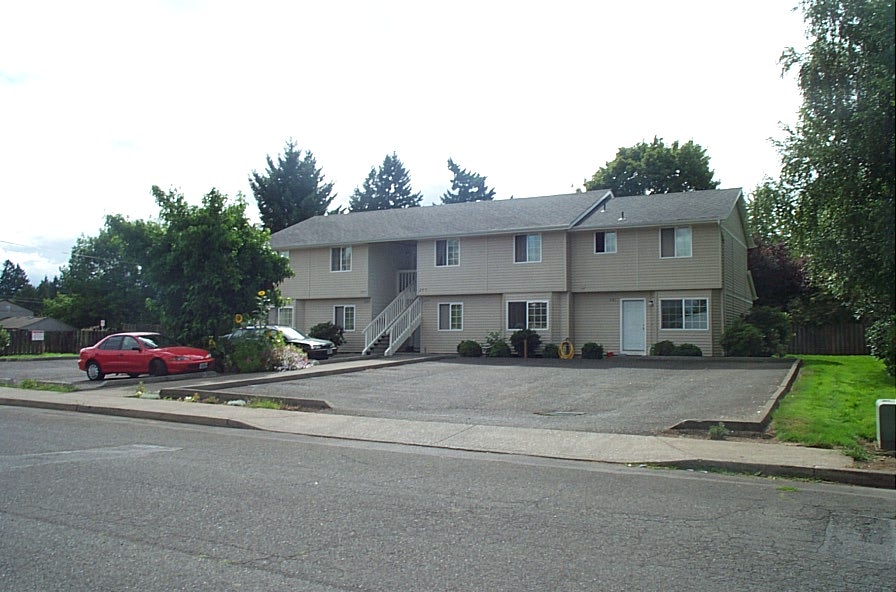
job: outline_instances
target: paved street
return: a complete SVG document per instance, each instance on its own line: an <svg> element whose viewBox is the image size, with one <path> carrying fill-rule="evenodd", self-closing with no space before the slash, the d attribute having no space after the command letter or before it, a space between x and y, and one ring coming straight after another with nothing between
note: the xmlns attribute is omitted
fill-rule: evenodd
<svg viewBox="0 0 896 592"><path fill-rule="evenodd" d="M888 490L552 460L347 441L0 406L0 588L20 592L123 590L310 591L529 591L658 590L668 591L767 590L891 590L896 577L895 492Z"/></svg>

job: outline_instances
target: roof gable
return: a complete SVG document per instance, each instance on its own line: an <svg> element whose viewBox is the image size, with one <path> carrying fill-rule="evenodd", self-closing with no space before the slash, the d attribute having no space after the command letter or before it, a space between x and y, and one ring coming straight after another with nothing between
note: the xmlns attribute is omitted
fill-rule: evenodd
<svg viewBox="0 0 896 592"><path fill-rule="evenodd" d="M613 197L605 202L587 216L576 226L575 230L598 229L610 229L709 222L727 219L735 208L743 193L740 188L731 189L695 191L656 195L644 195Z"/></svg>

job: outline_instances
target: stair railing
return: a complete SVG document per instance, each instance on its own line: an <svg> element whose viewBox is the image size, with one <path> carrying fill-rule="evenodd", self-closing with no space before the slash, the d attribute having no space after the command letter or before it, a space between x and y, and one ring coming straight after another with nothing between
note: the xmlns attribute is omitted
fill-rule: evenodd
<svg viewBox="0 0 896 592"><path fill-rule="evenodd" d="M395 299L366 326L363 332L365 345L361 353L365 355L369 353L375 343L387 332L398 316L402 314L416 297L417 287L414 281L398 294Z"/></svg>
<svg viewBox="0 0 896 592"><path fill-rule="evenodd" d="M390 340L388 348L384 351L384 357L388 357L394 354L397 349L406 341L421 324L422 316L422 300L416 297L410 304L395 320L389 329L389 334Z"/></svg>

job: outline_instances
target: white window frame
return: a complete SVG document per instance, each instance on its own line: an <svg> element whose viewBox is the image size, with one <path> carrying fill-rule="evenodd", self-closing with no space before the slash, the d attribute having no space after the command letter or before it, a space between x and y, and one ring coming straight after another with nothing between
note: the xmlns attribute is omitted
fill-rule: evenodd
<svg viewBox="0 0 896 592"><path fill-rule="evenodd" d="M331 248L330 267L330 271L335 273L348 272L352 270L352 246L347 246L345 247L335 247Z"/></svg>
<svg viewBox="0 0 896 592"><path fill-rule="evenodd" d="M333 324L342 328L344 332L354 332L356 329L356 307L352 304L339 304L333 306ZM345 321L345 320L348 315L346 314L348 310L351 310L351 316L352 324L350 329ZM338 309L342 309L342 324L339 323Z"/></svg>
<svg viewBox="0 0 896 592"><path fill-rule="evenodd" d="M617 233L614 231L596 231L594 234L594 254L613 254L617 252ZM598 251L597 246L597 237L600 233L604 235L604 251ZM608 248L611 243L612 249ZM611 236L613 240L609 240Z"/></svg>
<svg viewBox="0 0 896 592"><path fill-rule="evenodd" d="M295 318L293 306L285 306L277 308L277 324L291 327L295 328L294 322ZM283 322L283 313L288 311L289 322Z"/></svg>
<svg viewBox="0 0 896 592"><path fill-rule="evenodd" d="M505 310L505 325L508 331L515 331L521 329L517 327L515 328L510 326L510 305L516 303L525 303L525 325L524 329L530 329L540 331L548 330L550 325L550 305L548 300L507 300ZM531 305L544 304L544 326L533 326L531 322Z"/></svg>
<svg viewBox="0 0 896 592"><path fill-rule="evenodd" d="M460 240L455 238L453 239L439 239L434 242L434 257L435 267L455 267L460 265ZM445 248L445 263L440 264L439 259L439 244L444 242ZM452 263L452 250L454 255L454 259ZM451 248L452 244L455 248Z"/></svg>
<svg viewBox="0 0 896 592"><path fill-rule="evenodd" d="M693 232L691 226L682 226L678 227L668 227L660 228L659 239L660 257L669 259L674 258L687 258L692 257L693 249ZM663 255L663 232L673 230L673 255ZM685 243L686 238L686 253L684 248Z"/></svg>
<svg viewBox="0 0 896 592"><path fill-rule="evenodd" d="M710 317L709 298L703 297L686 297L682 298L660 298L659 315L660 315L659 324L661 331L708 331L710 324ZM681 323L681 327L667 327L663 326L664 321L663 308L666 302L676 302L680 304ZM689 317L688 310L688 302L704 302L705 313L695 315L692 310ZM705 320L705 326L694 326L694 319L702 316Z"/></svg>
<svg viewBox="0 0 896 592"><path fill-rule="evenodd" d="M437 323L438 331L463 331L463 302L445 302L443 303L439 303L437 309ZM442 307L448 307L448 328L442 326ZM453 314L454 310L459 310L460 327L453 327L455 318Z"/></svg>
<svg viewBox="0 0 896 592"><path fill-rule="evenodd" d="M513 259L515 264L540 263L542 260L542 235L539 233L528 233L526 234L516 234L513 238ZM526 243L525 260L519 260L517 257L517 240L521 237L525 237ZM537 259L532 257L532 251L537 248Z"/></svg>

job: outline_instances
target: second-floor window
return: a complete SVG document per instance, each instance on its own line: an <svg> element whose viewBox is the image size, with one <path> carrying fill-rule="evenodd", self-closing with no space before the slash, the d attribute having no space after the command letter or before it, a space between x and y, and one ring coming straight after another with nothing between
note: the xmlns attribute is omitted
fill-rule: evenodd
<svg viewBox="0 0 896 592"><path fill-rule="evenodd" d="M331 249L331 271L336 272L347 271L351 271L352 263L352 248L350 247L339 247Z"/></svg>
<svg viewBox="0 0 896 592"><path fill-rule="evenodd" d="M616 232L605 232L601 231L595 233L595 253L616 253Z"/></svg>
<svg viewBox="0 0 896 592"><path fill-rule="evenodd" d="M514 236L514 263L532 263L541 261L541 234L521 234Z"/></svg>
<svg viewBox="0 0 896 592"><path fill-rule="evenodd" d="M435 264L438 267L453 266L459 266L459 239L435 240Z"/></svg>
<svg viewBox="0 0 896 592"><path fill-rule="evenodd" d="M690 227L675 227L673 228L662 228L660 233L661 243L661 257L665 258L692 257L692 235Z"/></svg>

